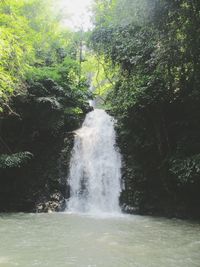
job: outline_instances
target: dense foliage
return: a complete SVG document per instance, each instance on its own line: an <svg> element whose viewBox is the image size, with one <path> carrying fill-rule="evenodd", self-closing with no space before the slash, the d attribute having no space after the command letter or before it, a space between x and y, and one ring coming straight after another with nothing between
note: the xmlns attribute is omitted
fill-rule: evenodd
<svg viewBox="0 0 200 267"><path fill-rule="evenodd" d="M97 0L94 9L95 15L95 26L91 38L92 46L96 53L105 57L110 68L118 66L118 70L113 81L115 85L107 97L107 101L111 106L112 112L117 116L119 123L119 137L126 164L124 174L126 193L121 197L129 205L138 207L142 210L166 213L168 209L177 211L182 209L186 212L198 213L200 184L199 160L200 150L200 69L200 37L199 33L200 15L200 2L196 0L191 1L183 0L173 1L169 0L133 1L128 0L102 1Z"/></svg>
<svg viewBox="0 0 200 267"><path fill-rule="evenodd" d="M76 91L80 82L83 90L86 88L85 80L81 77L79 65L77 61L77 57L79 46L79 38L78 33L72 33L68 30L62 28L62 12L57 8L52 0L45 1L43 0L20 0L18 1L6 0L0 2L0 33L1 37L0 46L0 108L0 112L8 108L9 97L14 94L20 93L25 90L27 80L35 80L45 78L52 78L61 85L66 84Z"/></svg>
<svg viewBox="0 0 200 267"><path fill-rule="evenodd" d="M72 32L62 26L62 12L59 8L59 0L55 2L51 0L2 0L0 4L0 210L25 211L36 210L47 211L52 204L52 210L58 210L64 202L66 188L66 178L68 165L71 141L67 137L67 133L79 127L83 117L88 110L88 92L87 75L82 72L80 54L82 36L80 32ZM62 174L62 165L66 169Z"/></svg>
<svg viewBox="0 0 200 267"><path fill-rule="evenodd" d="M122 204L136 208L141 212L151 212L163 214L199 215L200 169L200 41L200 0L96 0L93 9L94 28L91 33L71 32L62 26L62 11L58 7L59 1L47 0L1 0L0 5L0 175L1 180L0 203L10 202L12 206L16 199L21 199L21 208L26 202L28 206L25 210L33 209L38 199L46 194L47 199L52 194L54 198L59 198L58 192L63 190L61 198L65 195L66 179L62 180L63 174L61 170L63 161L66 169L72 140L64 135L79 126L83 115L89 110L87 100L92 97L88 90L88 80L98 97L100 105L104 100L104 105L118 120L117 128L120 146L124 161L123 172L124 188L121 199ZM90 50L85 47L85 38L90 34ZM10 207L16 210L22 209Z"/></svg>

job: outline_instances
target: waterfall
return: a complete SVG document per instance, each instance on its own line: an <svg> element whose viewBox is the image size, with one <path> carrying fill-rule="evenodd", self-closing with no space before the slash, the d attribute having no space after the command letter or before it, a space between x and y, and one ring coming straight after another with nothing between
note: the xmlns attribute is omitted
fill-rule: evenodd
<svg viewBox="0 0 200 267"><path fill-rule="evenodd" d="M70 197L67 203L67 210L73 212L102 213L116 213L120 212L119 203L119 198L121 190L120 180L121 178L121 157L116 146L115 140L114 119L103 110L95 109L95 110L87 114L86 118L81 128L76 131L74 146L70 163L70 171L68 181L70 188Z"/></svg>

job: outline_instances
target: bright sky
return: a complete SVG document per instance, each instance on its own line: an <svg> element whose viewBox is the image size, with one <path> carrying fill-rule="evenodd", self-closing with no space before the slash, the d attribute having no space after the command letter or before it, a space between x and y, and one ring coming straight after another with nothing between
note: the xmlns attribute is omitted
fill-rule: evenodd
<svg viewBox="0 0 200 267"><path fill-rule="evenodd" d="M64 20L63 24L70 28L74 30L78 30L78 29L82 28L85 30L89 29L92 25L90 20L91 16L90 8L93 1L94 0L60 0L59 3L60 8L63 9L66 14L67 19Z"/></svg>

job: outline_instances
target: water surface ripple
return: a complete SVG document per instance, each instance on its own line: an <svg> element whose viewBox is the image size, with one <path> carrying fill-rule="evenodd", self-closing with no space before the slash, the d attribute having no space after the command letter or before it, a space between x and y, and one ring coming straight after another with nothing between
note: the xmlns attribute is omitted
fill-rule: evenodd
<svg viewBox="0 0 200 267"><path fill-rule="evenodd" d="M180 220L134 216L125 215L120 217L107 217L97 218L84 215L80 215L63 213L41 214L27 214L20 213L16 214L0 214L0 267L10 267L14 266L27 267L35 266L42 267L69 267L73 266L80 267L127 267L131 266L136 267L187 267L200 266L200 225Z"/></svg>

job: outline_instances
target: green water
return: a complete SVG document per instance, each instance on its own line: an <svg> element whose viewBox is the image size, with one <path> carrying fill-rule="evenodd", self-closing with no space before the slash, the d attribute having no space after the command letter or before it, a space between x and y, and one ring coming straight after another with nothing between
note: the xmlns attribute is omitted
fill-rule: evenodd
<svg viewBox="0 0 200 267"><path fill-rule="evenodd" d="M138 267L187 267L200 266L200 225L178 220L171 220L138 216L126 216L117 218L95 218L87 216L65 214L61 213L57 214L13 214L9 215L5 214L0 214L0 267L9 267L13 266L28 267L34 266L41 267L70 267L74 266L79 267L127 267L131 266Z"/></svg>

